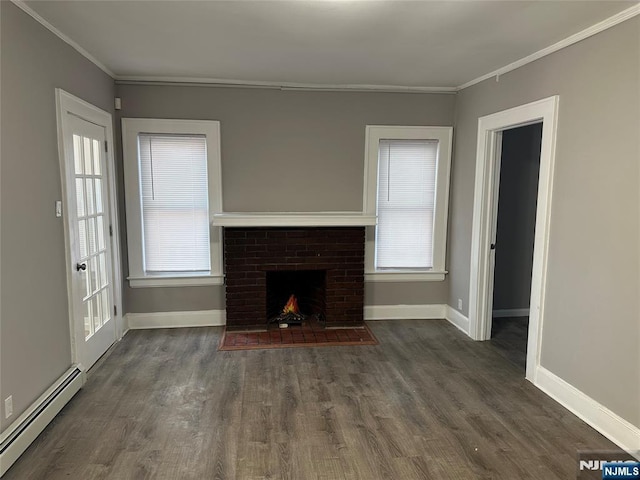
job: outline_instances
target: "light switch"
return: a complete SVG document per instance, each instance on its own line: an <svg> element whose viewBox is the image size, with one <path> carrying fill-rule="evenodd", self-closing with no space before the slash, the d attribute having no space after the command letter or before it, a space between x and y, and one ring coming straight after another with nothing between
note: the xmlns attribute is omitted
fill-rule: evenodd
<svg viewBox="0 0 640 480"><path fill-rule="evenodd" d="M60 201L56 201L55 204L55 211L56 217L61 217L62 215L62 202Z"/></svg>

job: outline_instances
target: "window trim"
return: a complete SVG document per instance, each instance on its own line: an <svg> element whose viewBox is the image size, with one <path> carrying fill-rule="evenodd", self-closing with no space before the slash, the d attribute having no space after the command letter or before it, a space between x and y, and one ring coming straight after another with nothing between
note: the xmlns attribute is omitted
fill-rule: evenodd
<svg viewBox="0 0 640 480"><path fill-rule="evenodd" d="M379 282L444 281L447 272L445 268L446 254L448 209L453 131L453 127L434 126L394 126L366 125L364 184L363 193L363 209L365 214L377 215L378 169L379 141L383 139L412 140L439 140L439 149L436 170L436 186L434 216L433 251L433 267L427 270L421 269L375 270L375 227L368 227L366 234L365 263L365 280Z"/></svg>
<svg viewBox="0 0 640 480"><path fill-rule="evenodd" d="M129 274L127 278L131 287L155 287L221 285L224 278L222 266L222 228L210 225L214 215L222 212L222 193L220 139L220 122L209 120L188 120L133 118L122 118L122 136L126 205L126 214ZM197 134L206 136L209 201L210 252L211 260L211 270L206 274L193 274L177 275L173 273L165 275L146 275L143 266L143 249L141 201L138 150L138 136L142 133L173 134Z"/></svg>

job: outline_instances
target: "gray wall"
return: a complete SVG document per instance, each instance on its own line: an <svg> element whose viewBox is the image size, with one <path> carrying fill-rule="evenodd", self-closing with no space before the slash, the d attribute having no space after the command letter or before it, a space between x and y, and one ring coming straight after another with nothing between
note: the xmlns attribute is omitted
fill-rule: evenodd
<svg viewBox="0 0 640 480"><path fill-rule="evenodd" d="M535 225L542 131L542 123L507 130L503 132L497 226L493 303L493 310L529 308L530 298Z"/></svg>
<svg viewBox="0 0 640 480"><path fill-rule="evenodd" d="M455 96L444 94L404 94L357 92L308 92L247 88L221 88L201 86L156 86L123 84L116 87L118 96L122 97L122 108L118 117L134 117L219 120L221 124L223 202L225 211L362 211L365 128L366 124L452 126ZM224 288L218 287L133 289L125 287L126 312L186 311L224 308ZM365 302L369 305L445 303L447 298L447 282L367 285Z"/></svg>
<svg viewBox="0 0 640 480"><path fill-rule="evenodd" d="M54 215L54 202L62 198L57 142L55 99L54 88L59 87L104 109L111 110L115 86L112 79L10 2L0 2L1 32L1 159L1 233L0 250L1 272L0 399L13 395L14 415L7 419L0 415L3 430L71 365L69 320L67 298L63 221Z"/></svg>
<svg viewBox="0 0 640 480"><path fill-rule="evenodd" d="M449 247L449 304L455 306L458 297L464 300L464 315L468 314L468 305L471 231L478 117L556 94L560 96L559 121L550 231L549 256L541 361L543 366L635 425L640 427L640 361L639 276L640 254L639 222L640 218L639 180L640 82L640 18L635 18L500 77L499 82L490 79L461 91L456 102L456 138L452 177ZM620 380L619 388L612 388L608 379Z"/></svg>

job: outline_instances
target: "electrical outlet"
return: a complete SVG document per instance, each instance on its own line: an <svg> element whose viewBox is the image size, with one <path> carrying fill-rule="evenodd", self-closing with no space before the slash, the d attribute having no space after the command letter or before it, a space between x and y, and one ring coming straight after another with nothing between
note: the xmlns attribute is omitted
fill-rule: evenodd
<svg viewBox="0 0 640 480"><path fill-rule="evenodd" d="M462 310L463 306L462 298L461 300L459 297L457 304L458 306L458 310Z"/></svg>
<svg viewBox="0 0 640 480"><path fill-rule="evenodd" d="M9 418L13 413L13 407L12 396L10 396L5 399L5 418Z"/></svg>

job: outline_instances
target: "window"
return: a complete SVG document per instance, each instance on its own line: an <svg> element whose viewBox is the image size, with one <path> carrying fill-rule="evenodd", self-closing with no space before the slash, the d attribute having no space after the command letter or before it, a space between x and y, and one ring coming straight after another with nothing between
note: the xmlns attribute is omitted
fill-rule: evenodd
<svg viewBox="0 0 640 480"><path fill-rule="evenodd" d="M129 281L131 286L167 286L222 284L220 229L211 225L212 214L221 212L221 186L219 140L219 121L202 121L139 119L122 119L129 260Z"/></svg>
<svg viewBox="0 0 640 480"><path fill-rule="evenodd" d="M370 281L408 281L443 280L446 273L445 264L448 193L452 132L450 127L367 126L366 150L365 213L377 215L377 227L368 229L366 259L366 278Z"/></svg>

